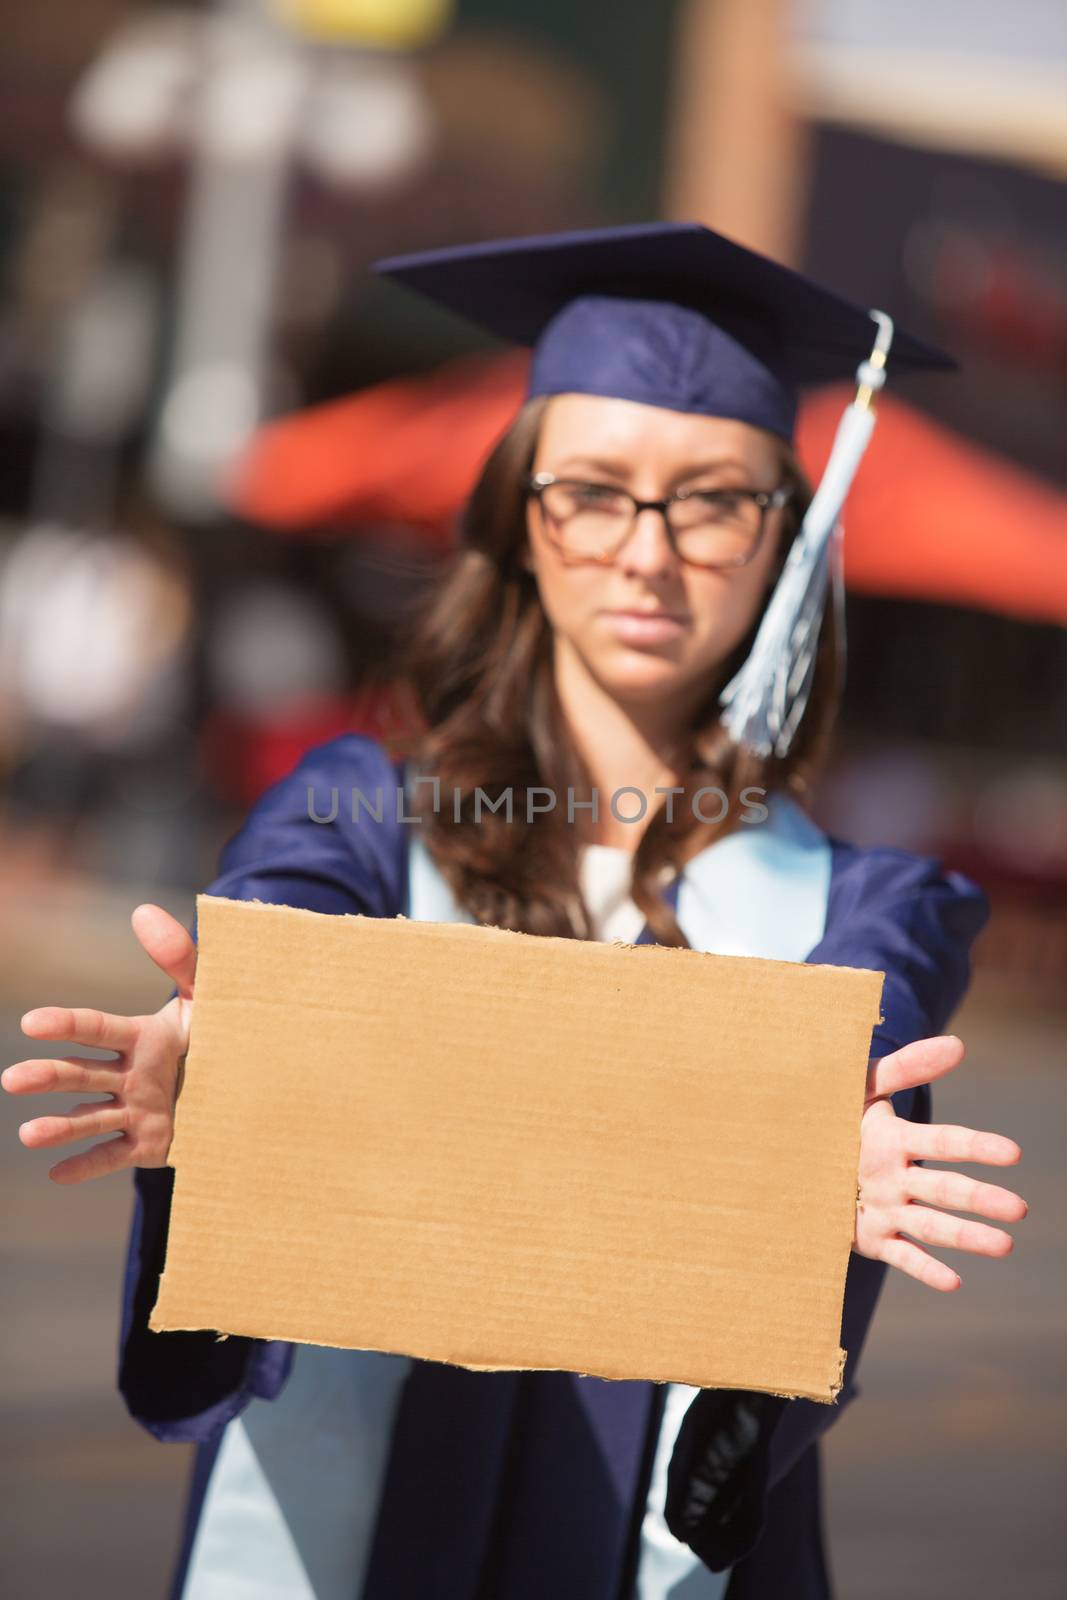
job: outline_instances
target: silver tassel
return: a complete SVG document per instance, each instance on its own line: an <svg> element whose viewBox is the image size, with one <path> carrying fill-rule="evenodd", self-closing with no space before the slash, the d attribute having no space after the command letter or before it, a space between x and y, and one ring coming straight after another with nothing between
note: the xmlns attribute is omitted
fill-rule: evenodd
<svg viewBox="0 0 1067 1600"><path fill-rule="evenodd" d="M882 311L871 311L879 331L870 357L857 370L857 394L841 418L827 466L783 567L747 660L721 693L722 722L733 739L762 757L787 755L806 708L813 680L818 640L831 574L839 613L843 619L843 576L840 520L842 508L873 431L875 414L871 400L885 382L885 362L893 337L893 322Z"/></svg>

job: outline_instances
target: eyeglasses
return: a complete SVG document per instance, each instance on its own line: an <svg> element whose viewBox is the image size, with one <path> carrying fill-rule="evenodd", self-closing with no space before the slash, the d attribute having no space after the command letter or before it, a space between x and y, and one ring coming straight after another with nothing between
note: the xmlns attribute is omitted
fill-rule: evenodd
<svg viewBox="0 0 1067 1600"><path fill-rule="evenodd" d="M748 563L757 551L764 531L767 511L785 505L793 495L792 487L783 485L771 492L734 488L712 489L682 489L663 500L639 501L627 491L610 485L559 478L547 471L527 476L523 486L539 500L547 535L566 560L613 562L634 530L639 512L650 508L663 514L672 548L683 563L709 568L728 568Z"/></svg>

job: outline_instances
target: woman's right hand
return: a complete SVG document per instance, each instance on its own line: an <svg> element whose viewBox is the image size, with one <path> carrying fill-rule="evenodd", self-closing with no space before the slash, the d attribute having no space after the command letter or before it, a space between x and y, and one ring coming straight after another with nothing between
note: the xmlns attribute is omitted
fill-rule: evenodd
<svg viewBox="0 0 1067 1600"><path fill-rule="evenodd" d="M79 1104L66 1113L38 1117L20 1125L19 1140L30 1149L51 1148L96 1135L113 1135L51 1167L48 1176L57 1183L74 1184L128 1167L164 1167L172 1140L180 1064L189 1044L197 948L187 929L161 907L144 903L131 914L132 929L145 951L171 980L179 992L155 1014L129 1017L83 1008L47 1006L28 1011L21 1019L22 1031L35 1041L62 1040L118 1052L117 1060L73 1057L24 1059L9 1066L0 1077L3 1088L12 1095L57 1092L108 1093L110 1100Z"/></svg>

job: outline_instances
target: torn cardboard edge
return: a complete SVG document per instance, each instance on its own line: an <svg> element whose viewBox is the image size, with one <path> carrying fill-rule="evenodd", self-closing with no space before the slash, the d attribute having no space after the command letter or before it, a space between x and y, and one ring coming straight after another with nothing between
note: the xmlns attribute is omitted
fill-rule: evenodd
<svg viewBox="0 0 1067 1600"><path fill-rule="evenodd" d="M200 895L197 999L171 1158L175 1176L167 1259L149 1326L380 1351L486 1371L566 1370L590 1376L741 1388L832 1403L840 1391L845 1357L840 1340L866 1068L885 975L874 971L626 944L546 938L481 926L337 915Z"/></svg>

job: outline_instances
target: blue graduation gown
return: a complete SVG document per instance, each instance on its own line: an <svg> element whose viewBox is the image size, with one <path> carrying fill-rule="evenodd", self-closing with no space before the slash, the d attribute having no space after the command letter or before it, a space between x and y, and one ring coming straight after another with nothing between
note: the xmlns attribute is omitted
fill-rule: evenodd
<svg viewBox="0 0 1067 1600"><path fill-rule="evenodd" d="M667 1385L596 1380L558 1372L485 1373L415 1361L398 1401L362 1592L356 1600L632 1600L640 1533ZM817 1441L856 1394L856 1367L887 1268L854 1254L848 1267L841 1343L849 1351L842 1392L835 1406L728 1391L702 1391L685 1417L670 1466L669 1525L715 1570L730 1569L726 1599L827 1600L830 1590L821 1541ZM322 912L395 916L407 904L411 828L396 821L390 803L403 772L372 739L352 734L321 744L263 796L223 851L210 894L303 907ZM988 918L988 903L979 886L935 860L892 848L861 849L831 837L825 927L806 960L884 970L883 1019L873 1037L875 1056L943 1030L968 986L970 945ZM235 1336L220 1342L212 1332L152 1333L147 1326L165 1254L173 1169L137 1169L123 1296L118 1383L132 1416L157 1438L198 1444L171 1600L180 1600L208 1484L228 1423L256 1400L277 1399L291 1374L294 1346ZM380 786L387 799L382 823L352 822L350 796L357 789L372 802ZM929 1121L929 1090L924 1088L893 1097L898 1114ZM328 823L309 819L309 797L321 817L335 789L340 803ZM677 907L679 882L664 891Z"/></svg>

